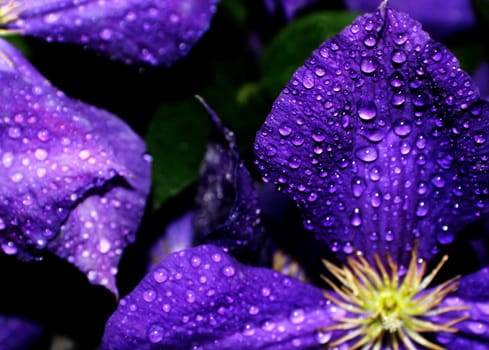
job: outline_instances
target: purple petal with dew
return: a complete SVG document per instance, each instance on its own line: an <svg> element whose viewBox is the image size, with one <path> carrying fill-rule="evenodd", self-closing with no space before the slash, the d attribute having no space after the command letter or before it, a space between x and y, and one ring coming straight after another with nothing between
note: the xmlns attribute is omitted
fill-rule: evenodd
<svg viewBox="0 0 489 350"><path fill-rule="evenodd" d="M225 127L215 113L201 100L208 111L211 119L211 131L205 157L200 173L198 192L196 198L197 208L194 221L195 234L197 244L210 243L225 247L241 261L257 263L261 261L265 236L264 229L260 216L260 206L259 197L254 182L240 157L234 133Z"/></svg>
<svg viewBox="0 0 489 350"><path fill-rule="evenodd" d="M422 24L425 30L440 38L445 38L461 31L469 29L475 26L476 22L476 15L470 0L432 0L428 1L422 0L412 0L408 1L402 0L389 0L389 7L401 11L408 13ZM347 7L352 10L361 12L372 11L379 5L380 1L376 0L346 0Z"/></svg>
<svg viewBox="0 0 489 350"><path fill-rule="evenodd" d="M414 241L419 240L419 254L426 259L438 252L438 245L453 242L455 232L487 211L488 103L481 101L470 77L460 68L457 60L445 47L434 41L407 15L388 8L382 8L358 18L338 35L323 43L295 73L273 105L271 112L256 136L255 147L258 168L265 182L270 182L293 198L302 209L306 228L312 230L340 256L360 250L369 256L390 251L396 262L407 264Z"/></svg>
<svg viewBox="0 0 489 350"><path fill-rule="evenodd" d="M109 0L105 1L91 0L74 1L70 0L16 0L4 3L3 7L12 7L6 27L11 30L19 30L24 34L45 38L50 41L55 41L81 44L92 49L109 54L113 58L130 63L142 61L155 65L160 64L168 65L188 54L191 48L209 27L211 19L216 9L217 0Z"/></svg>
<svg viewBox="0 0 489 350"><path fill-rule="evenodd" d="M40 339L44 332L41 326L34 322L20 317L1 315L0 318L0 342L2 350L8 350L29 349Z"/></svg>
<svg viewBox="0 0 489 350"><path fill-rule="evenodd" d="M0 173L0 244L4 253L17 255L24 260L41 256L47 250L71 262L86 274L92 283L104 285L116 294L115 275L122 250L133 238L142 216L150 184L150 161L143 142L126 124L110 113L71 99L55 88L36 71L12 46L2 40L0 44L0 74L2 78L2 93L0 97L3 108L0 123L0 166L4 169Z"/></svg>
<svg viewBox="0 0 489 350"><path fill-rule="evenodd" d="M317 332L319 327L331 325L332 317L341 316L342 311L329 305L319 289L268 269L252 267L240 264L217 246L206 245L172 254L145 277L132 293L122 299L118 308L108 321L103 339L102 349L216 349L288 349L295 348L306 349L315 348L329 340L331 334Z"/></svg>
<svg viewBox="0 0 489 350"><path fill-rule="evenodd" d="M468 315L468 319L459 323L454 327L460 330L456 333L441 333L437 334L437 340L448 349L475 349L479 350L486 349L489 342L489 269L486 268L472 274L461 278L458 290L443 301L441 307L449 307L461 305L470 306L469 310L458 311L432 317L436 323L443 323L461 317Z"/></svg>

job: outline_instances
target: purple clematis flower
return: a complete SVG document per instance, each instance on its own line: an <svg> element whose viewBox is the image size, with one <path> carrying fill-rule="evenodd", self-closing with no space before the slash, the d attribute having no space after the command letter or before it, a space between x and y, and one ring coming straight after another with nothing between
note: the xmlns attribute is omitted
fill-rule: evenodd
<svg viewBox="0 0 489 350"><path fill-rule="evenodd" d="M172 254L146 276L133 292L124 298L107 324L103 342L103 349L309 349L324 346L336 349L486 349L489 343L489 269L428 288L445 261L446 257L431 271L427 271L429 261L443 245L450 243L458 230L487 211L488 173L486 166L489 104L481 99L469 76L461 70L455 57L442 45L433 41L409 15L382 6L377 11L358 18L338 35L322 44L296 72L274 104L270 114L256 137L257 164L265 182L273 183L297 202L303 213L305 224L346 263L343 268L326 261L328 270L342 286L325 277L333 291L324 291L271 270L241 265L216 246L206 245Z"/></svg>
<svg viewBox="0 0 489 350"><path fill-rule="evenodd" d="M116 294L115 276L119 259L123 249L133 238L142 216L150 185L150 160L143 142L124 122L108 112L71 99L55 88L30 65L18 51L5 41L0 40L0 74L2 82L0 132L0 181L2 185L0 192L0 247L5 254L16 254L25 260L42 257L46 250L67 260L84 272L92 283L103 285Z"/></svg>
<svg viewBox="0 0 489 350"><path fill-rule="evenodd" d="M125 61L127 63L142 61L155 65L160 64L169 65L187 54L195 43L209 27L211 19L216 9L217 0L109 0L105 1L85 0L78 1L68 0L7 0L0 5L0 24L6 31L18 31L23 34L44 38L49 41L55 41L81 44L92 49L109 54L112 58Z"/></svg>

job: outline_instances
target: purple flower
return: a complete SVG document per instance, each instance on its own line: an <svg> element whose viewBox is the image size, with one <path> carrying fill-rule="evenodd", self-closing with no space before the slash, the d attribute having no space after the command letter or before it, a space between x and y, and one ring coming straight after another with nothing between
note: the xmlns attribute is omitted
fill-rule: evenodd
<svg viewBox="0 0 489 350"><path fill-rule="evenodd" d="M220 248L207 245L172 254L146 276L133 292L124 298L107 324L103 342L103 349L295 349L318 348L322 345L340 349L415 349L420 347L432 349L485 349L489 343L489 273L487 269L428 288L445 261L445 256L432 270L428 262L445 245L453 241L455 233L487 211L488 178L487 171L487 136L489 104L481 99L469 76L461 70L455 57L442 45L434 41L408 15L381 6L376 12L361 16L335 37L323 43L295 73L274 104L270 114L257 135L255 145L257 164L265 182L272 183L296 201L303 213L305 225L346 264L342 268L326 261L327 270L337 281L324 277L333 290L324 291L268 269L249 267L236 262Z"/></svg>
<svg viewBox="0 0 489 350"><path fill-rule="evenodd" d="M2 81L0 132L0 181L2 185L0 192L0 245L5 254L15 254L26 260L42 257L48 251L67 260L84 272L92 283L103 285L116 294L115 277L120 256L125 246L134 239L134 235L142 216L150 184L150 163L144 143L126 124L110 113L71 99L55 88L30 65L19 52L2 39L0 45L0 74Z"/></svg>
<svg viewBox="0 0 489 350"><path fill-rule="evenodd" d="M168 0L164 1L146 0L109 0L105 1L91 0L74 1L70 0L9 0L0 5L1 23L6 29L43 38L47 40L80 44L95 50L109 54L113 58L129 63L143 61L154 65L161 64L169 65L187 54L195 43L209 27L211 19L215 11L216 0Z"/></svg>

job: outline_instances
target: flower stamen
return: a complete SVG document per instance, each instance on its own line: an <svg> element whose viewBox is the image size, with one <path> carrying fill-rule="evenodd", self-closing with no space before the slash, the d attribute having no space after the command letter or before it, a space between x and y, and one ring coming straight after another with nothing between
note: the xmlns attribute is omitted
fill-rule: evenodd
<svg viewBox="0 0 489 350"><path fill-rule="evenodd" d="M324 297L353 315L336 319L336 324L321 329L321 331L347 331L349 333L327 345L335 347L350 341L356 341L349 349L380 349L387 344L389 349L397 349L401 346L415 350L417 344L432 350L445 350L441 346L426 339L421 333L446 332L457 332L456 324L467 319L467 315L455 318L441 324L433 323L428 317L470 309L464 305L439 307L445 297L457 290L459 276L451 279L430 290L426 290L449 258L445 255L434 269L426 275L426 262L419 263L414 249L406 272L403 277L399 275L399 269L389 253L386 257L387 267L378 254L374 256L374 264L370 263L362 254L348 258L345 266L339 267L327 261L323 261L326 267L341 284L340 287L323 275L323 279L333 290L333 292L324 292Z"/></svg>

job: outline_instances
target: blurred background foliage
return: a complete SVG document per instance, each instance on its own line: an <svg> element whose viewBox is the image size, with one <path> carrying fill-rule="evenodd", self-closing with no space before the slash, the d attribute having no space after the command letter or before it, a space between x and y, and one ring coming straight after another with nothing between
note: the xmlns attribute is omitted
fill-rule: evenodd
<svg viewBox="0 0 489 350"><path fill-rule="evenodd" d="M153 157L153 188L146 215L135 243L124 253L119 272L119 286L122 296L128 293L141 279L147 269L147 249L163 231L168 222L193 206L200 164L205 151L209 123L207 113L194 96L201 95L235 134L244 159L254 176L252 145L255 133L268 114L274 100L291 75L320 43L339 32L359 14L348 11L341 1L319 0L315 5L300 11L291 22L281 12L269 13L261 0L221 0L209 30L187 56L169 68L140 65L129 66L75 45L51 43L38 39L13 36L9 38L53 84L70 96L108 110L122 118L144 138ZM89 349L96 348L106 319L115 305L103 288L86 285L82 274L65 264L48 260L28 267L8 257L0 256L3 265L8 267L0 276L3 282L22 274L29 283L20 285L17 290L3 290L0 298L12 305L20 303L28 312L49 315L48 326L55 334L61 334L69 339L64 348ZM474 28L442 40L459 58L464 69L473 75L481 63L488 61L489 0L473 0L479 22ZM38 286L33 299L28 286ZM84 318L90 319L91 323L82 322ZM53 344L50 337L45 343Z"/></svg>

